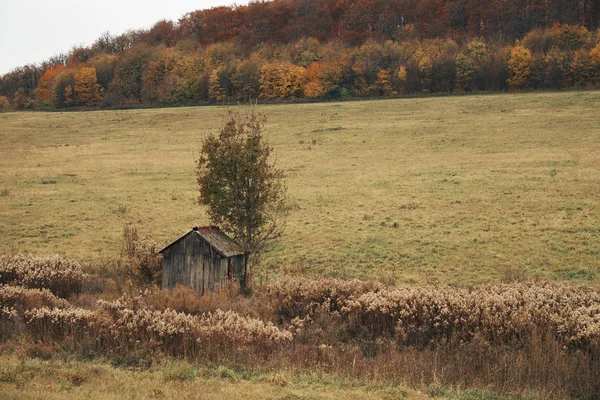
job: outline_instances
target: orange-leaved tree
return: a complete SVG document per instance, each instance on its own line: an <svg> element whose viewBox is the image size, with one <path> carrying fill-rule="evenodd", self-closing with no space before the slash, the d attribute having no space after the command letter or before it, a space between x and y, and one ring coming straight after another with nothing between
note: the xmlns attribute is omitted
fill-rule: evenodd
<svg viewBox="0 0 600 400"><path fill-rule="evenodd" d="M65 69L64 64L57 64L56 66L48 68L41 77L37 88L35 91L35 100L37 105L50 105L52 101L53 91L53 87L55 78L59 73Z"/></svg>

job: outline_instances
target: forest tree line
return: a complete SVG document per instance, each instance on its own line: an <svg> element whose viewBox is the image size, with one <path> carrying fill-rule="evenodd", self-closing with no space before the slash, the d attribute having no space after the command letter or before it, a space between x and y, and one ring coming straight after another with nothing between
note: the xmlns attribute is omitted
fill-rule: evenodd
<svg viewBox="0 0 600 400"><path fill-rule="evenodd" d="M0 77L0 109L92 107L120 107L136 105L169 105L223 103L259 98L270 99L319 99L353 97L393 96L420 93L442 93L597 86L600 82L600 0L492 0L276 0L271 2L253 2L246 6L218 7L189 13L176 22L162 20L147 30L132 31L119 35L104 34L91 46L74 48L67 54L58 55L39 64L20 67Z"/></svg>

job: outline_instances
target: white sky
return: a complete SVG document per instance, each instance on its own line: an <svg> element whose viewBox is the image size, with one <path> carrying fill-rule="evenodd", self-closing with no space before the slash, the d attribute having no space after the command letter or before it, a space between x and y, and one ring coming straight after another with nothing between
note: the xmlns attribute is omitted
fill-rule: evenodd
<svg viewBox="0 0 600 400"><path fill-rule="evenodd" d="M41 62L56 54L66 52L76 45L90 45L105 32L120 34L132 29L149 28L156 22L163 19L176 21L183 15L188 12L220 5L247 4L248 0L156 0L136 1L124 0L0 0L0 76L19 66Z"/></svg>

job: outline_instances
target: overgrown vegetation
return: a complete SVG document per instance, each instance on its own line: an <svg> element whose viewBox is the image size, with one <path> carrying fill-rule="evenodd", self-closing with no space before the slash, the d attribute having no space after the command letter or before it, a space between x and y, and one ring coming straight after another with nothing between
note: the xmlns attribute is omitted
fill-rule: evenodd
<svg viewBox="0 0 600 400"><path fill-rule="evenodd" d="M185 360L202 365L243 365L251 370L270 371L284 370L333 373L361 379L389 382L398 380L422 388L438 387L441 395L448 387L483 386L505 395L529 392L540 398L570 398L593 399L599 391L600 323L600 293L595 289L547 283L519 282L466 289L436 286L412 288L393 287L372 281L288 278L256 289L250 297L229 291L201 297L186 289L177 289L172 293L150 289L134 294L112 290L103 292L98 301L91 303L84 298L99 299L96 294L73 292L63 293L70 301L58 298L46 289L28 289L12 285L0 287L0 333L5 349L18 345L31 355L57 356L62 352L147 367L169 359ZM11 258L19 263L23 256ZM85 308L74 304L90 304Z"/></svg>
<svg viewBox="0 0 600 400"><path fill-rule="evenodd" d="M57 256L53 257L38 257L19 254L11 257L5 256L0 256L0 284L17 285L21 285L26 288L46 289L60 297L67 297L70 295L80 293L85 276L80 264L71 260Z"/></svg>
<svg viewBox="0 0 600 400"><path fill-rule="evenodd" d="M121 247L121 258L119 263L125 271L127 276L138 284L147 285L157 284L160 287L162 280L162 256L158 253L159 247L155 241L146 237L141 238L136 227L128 225L125 225L122 236Z"/></svg>

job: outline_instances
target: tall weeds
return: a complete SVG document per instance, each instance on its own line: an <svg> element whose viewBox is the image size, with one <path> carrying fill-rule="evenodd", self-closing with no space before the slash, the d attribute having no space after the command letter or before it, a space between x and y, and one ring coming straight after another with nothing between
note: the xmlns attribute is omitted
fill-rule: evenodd
<svg viewBox="0 0 600 400"><path fill-rule="evenodd" d="M255 318L241 316L235 312L218 310L196 316L176 311L172 309L156 310L146 305L142 295L134 297L125 296L113 302L99 301L100 308L94 311L75 308L64 309L43 307L24 311L23 318L30 333L39 340L50 341L64 340L74 346L87 346L102 354L113 355L124 355L130 352L153 354L197 360L213 361L229 359L238 359L240 355L257 354L268 354L293 338L291 333L272 324Z"/></svg>
<svg viewBox="0 0 600 400"><path fill-rule="evenodd" d="M28 255L18 254L12 257L0 256L0 284L17 285L29 288L47 289L56 295L60 297L66 298L73 294L81 293L82 285L85 275L79 263L59 256L49 257L39 257Z"/></svg>
<svg viewBox="0 0 600 400"><path fill-rule="evenodd" d="M555 283L512 283L465 288L435 286L394 288L375 282L322 279L286 278L254 292L250 298L226 291L201 297L186 289L177 289L172 292L147 289L136 295L126 294L112 301L100 300L92 306L78 297L71 302L56 296L47 289L0 286L0 335L4 340L16 331L37 342L100 355L114 359L158 359L172 357L198 362L241 363L248 367L332 372L366 379L401 380L417 385L430 384L469 386L485 386L502 393L522 393L531 389L542 398L570 398L594 399L600 391L600 292L591 288L573 287ZM89 305L85 308L72 307L74 302Z"/></svg>
<svg viewBox="0 0 600 400"><path fill-rule="evenodd" d="M365 332L371 337L395 337L401 345L420 346L470 342L476 338L496 345L519 344L548 331L566 347L600 352L600 292L551 283L535 284L520 283L491 285L468 289L449 287L419 287L385 288L380 285L353 281L349 282L334 280L312 281L305 279L280 281L266 289L267 296L273 300L275 312L283 319L290 321L296 317L313 316L316 312L325 310L339 316L350 332Z"/></svg>

